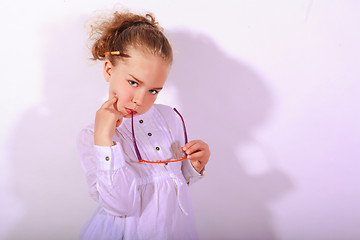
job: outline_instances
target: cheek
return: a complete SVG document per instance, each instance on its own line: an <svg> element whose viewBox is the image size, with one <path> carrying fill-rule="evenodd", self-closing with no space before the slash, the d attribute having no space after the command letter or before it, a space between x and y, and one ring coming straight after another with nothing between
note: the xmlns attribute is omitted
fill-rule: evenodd
<svg viewBox="0 0 360 240"><path fill-rule="evenodd" d="M115 93L118 97L117 105L119 110L122 106L128 105L129 102L132 101L133 95L132 89L126 89L119 87L115 88L110 88L110 94L115 95Z"/></svg>
<svg viewBox="0 0 360 240"><path fill-rule="evenodd" d="M149 107L151 107L154 103L157 97L157 95L151 95L147 97L146 100L146 105Z"/></svg>
<svg viewBox="0 0 360 240"><path fill-rule="evenodd" d="M118 83L116 84L111 84L109 90L110 88L110 93L114 95L116 94L119 98L119 100L123 99L124 100L128 98L129 98L132 93L132 89L127 86L128 85Z"/></svg>
<svg viewBox="0 0 360 240"><path fill-rule="evenodd" d="M128 103L132 101L132 98L128 92L121 92L119 93L118 91L117 95L118 95L117 107L119 111L130 104Z"/></svg>
<svg viewBox="0 0 360 240"><path fill-rule="evenodd" d="M118 99L118 104L126 104L131 101L132 101L133 95L131 91L117 91Z"/></svg>

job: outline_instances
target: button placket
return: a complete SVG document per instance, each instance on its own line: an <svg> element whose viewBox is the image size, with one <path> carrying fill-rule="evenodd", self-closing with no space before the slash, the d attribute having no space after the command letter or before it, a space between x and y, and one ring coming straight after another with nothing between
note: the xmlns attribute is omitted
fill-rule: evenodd
<svg viewBox="0 0 360 240"><path fill-rule="evenodd" d="M153 136L153 130L152 125L147 122L146 123L144 119L140 119L137 121L139 125L138 126L141 132L142 132L146 135L145 136L147 135L149 146L147 146L153 149L152 151L154 151L158 154L162 155L161 143L158 141L157 140L157 136L156 138L154 134ZM168 166L168 163L164 163L164 168L167 164ZM158 156L160 157L159 159L162 157ZM158 159L157 157L156 159Z"/></svg>

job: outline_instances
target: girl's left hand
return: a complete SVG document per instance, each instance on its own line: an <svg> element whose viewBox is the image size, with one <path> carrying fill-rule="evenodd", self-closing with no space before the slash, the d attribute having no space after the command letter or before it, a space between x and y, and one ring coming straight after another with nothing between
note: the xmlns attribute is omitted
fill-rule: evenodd
<svg viewBox="0 0 360 240"><path fill-rule="evenodd" d="M201 140L195 140L188 142L185 146L180 148L180 151L187 154L188 158L191 162L192 166L194 167L196 171L200 173L202 172L210 157L210 152L208 144L207 144Z"/></svg>

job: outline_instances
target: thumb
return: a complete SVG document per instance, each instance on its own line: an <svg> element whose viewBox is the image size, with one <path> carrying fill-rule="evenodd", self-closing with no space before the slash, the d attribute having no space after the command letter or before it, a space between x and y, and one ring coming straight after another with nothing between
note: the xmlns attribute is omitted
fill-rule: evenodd
<svg viewBox="0 0 360 240"><path fill-rule="evenodd" d="M116 127L119 127L121 124L123 120L124 115L119 111L117 111L117 118L118 118L116 122Z"/></svg>

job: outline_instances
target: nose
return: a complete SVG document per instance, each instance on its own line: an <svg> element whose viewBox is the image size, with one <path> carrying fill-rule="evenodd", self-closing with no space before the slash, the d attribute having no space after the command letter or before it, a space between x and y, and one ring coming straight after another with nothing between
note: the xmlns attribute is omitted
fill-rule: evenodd
<svg viewBox="0 0 360 240"><path fill-rule="evenodd" d="M133 102L137 105L142 105L144 101L145 96L145 92L140 90L136 92L133 98Z"/></svg>

